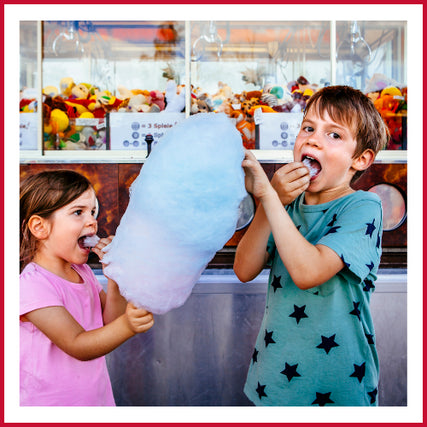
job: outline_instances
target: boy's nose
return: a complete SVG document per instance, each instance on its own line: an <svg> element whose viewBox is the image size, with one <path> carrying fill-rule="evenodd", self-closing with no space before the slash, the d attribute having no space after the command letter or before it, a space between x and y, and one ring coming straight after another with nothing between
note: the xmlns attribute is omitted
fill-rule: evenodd
<svg viewBox="0 0 427 427"><path fill-rule="evenodd" d="M306 143L307 144L313 146L320 146L319 141L316 135L311 135L307 138Z"/></svg>

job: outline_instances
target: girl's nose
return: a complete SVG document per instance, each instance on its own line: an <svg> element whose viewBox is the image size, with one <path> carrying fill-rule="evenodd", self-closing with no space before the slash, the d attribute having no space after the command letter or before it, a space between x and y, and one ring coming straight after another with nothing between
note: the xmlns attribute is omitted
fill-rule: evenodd
<svg viewBox="0 0 427 427"><path fill-rule="evenodd" d="M93 227L93 226L97 226L97 219L93 216L91 214L87 221L87 225Z"/></svg>

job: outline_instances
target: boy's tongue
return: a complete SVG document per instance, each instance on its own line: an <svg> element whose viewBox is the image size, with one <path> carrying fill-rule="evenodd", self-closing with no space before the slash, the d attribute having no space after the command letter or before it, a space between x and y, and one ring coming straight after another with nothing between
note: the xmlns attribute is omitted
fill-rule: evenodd
<svg viewBox="0 0 427 427"><path fill-rule="evenodd" d="M320 172L321 168L320 163L316 160L310 157L305 157L302 162L309 170L309 173L311 178L315 176Z"/></svg>

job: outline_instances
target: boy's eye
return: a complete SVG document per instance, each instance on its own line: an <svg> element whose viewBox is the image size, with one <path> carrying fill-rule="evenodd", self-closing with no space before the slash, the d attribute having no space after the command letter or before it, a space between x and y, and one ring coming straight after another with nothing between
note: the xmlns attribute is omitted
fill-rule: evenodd
<svg viewBox="0 0 427 427"><path fill-rule="evenodd" d="M312 132L315 130L310 126L306 126L302 128L304 129L303 130L306 132Z"/></svg>
<svg viewBox="0 0 427 427"><path fill-rule="evenodd" d="M334 132L330 132L329 135L332 139L341 139L341 137L338 133Z"/></svg>
<svg viewBox="0 0 427 427"><path fill-rule="evenodd" d="M91 211L91 215L95 217L96 217L97 211L98 210L94 209Z"/></svg>
<svg viewBox="0 0 427 427"><path fill-rule="evenodd" d="M82 210L80 209L77 210L73 213L77 216L80 216L82 214Z"/></svg>

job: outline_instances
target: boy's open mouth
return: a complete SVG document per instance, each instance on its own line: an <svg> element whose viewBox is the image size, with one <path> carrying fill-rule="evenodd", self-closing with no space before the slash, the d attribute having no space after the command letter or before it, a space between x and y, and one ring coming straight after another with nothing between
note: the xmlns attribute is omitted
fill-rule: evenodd
<svg viewBox="0 0 427 427"><path fill-rule="evenodd" d="M312 157L305 155L307 156L303 156L302 163L308 168L311 180L312 179L314 179L320 172L322 168L319 162L319 161Z"/></svg>

